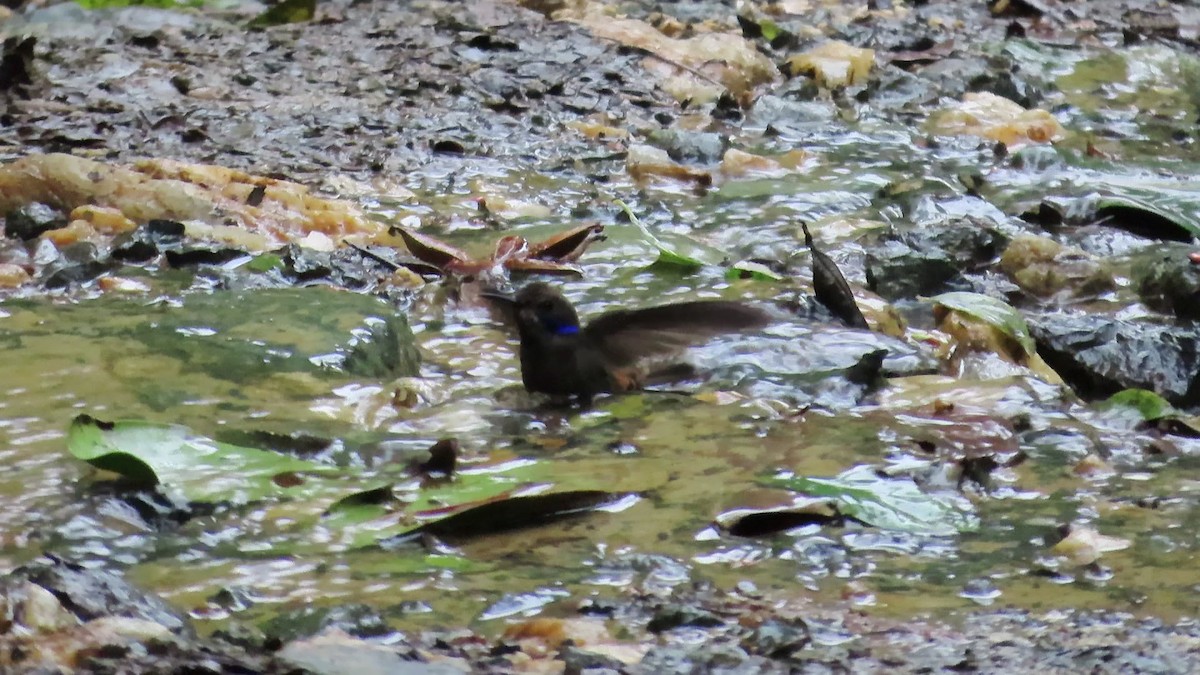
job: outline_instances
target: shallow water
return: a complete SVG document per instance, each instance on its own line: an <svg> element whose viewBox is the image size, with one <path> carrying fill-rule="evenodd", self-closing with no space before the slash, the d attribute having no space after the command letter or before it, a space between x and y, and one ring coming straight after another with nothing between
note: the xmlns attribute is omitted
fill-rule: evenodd
<svg viewBox="0 0 1200 675"><path fill-rule="evenodd" d="M400 306L321 289L213 291L214 281L148 274L153 292L121 300L81 293L0 301L0 500L0 554L12 566L49 551L129 566L129 575L214 627L229 616L256 621L290 606L360 602L389 608L402 628L474 622L490 630L504 618L560 610L585 598L668 588L703 578L727 588L747 579L760 589L850 600L883 615L950 615L979 606L1110 608L1172 619L1200 612L1195 566L1200 540L1200 443L1177 438L1175 454L1146 453L1150 438L1023 370L985 379L923 376L899 379L858 405L851 394L821 388L822 379L880 345L885 339L797 316L785 304L807 294L809 273L798 222L804 218L854 283L861 281L862 238L877 228L934 227L947 216L995 217L1003 230L1020 231L1016 205L1047 196L1078 197L1109 178L1195 172L1196 144L1169 144L1163 122L1195 118L1196 102L1180 94L1178 54L1149 46L1121 55L1055 54L1046 76L1058 89L1044 107L1070 103L1060 117L1079 126L1040 166L1017 166L974 138L932 144L904 118L862 106L856 119L766 138L751 123L731 134L734 145L771 152L803 147L817 159L791 177L729 181L700 196L672 183L636 186L618 159L595 164L611 179L598 187L572 171L544 172L533 166L454 166L451 189L439 164L408 177L414 204L366 204L386 219L420 218L445 239L482 252L498 235L475 217L480 185L548 206L555 217L505 224L531 237L595 217L609 225L609 239L584 256L586 277L562 282L582 314L701 297L739 298L774 305L778 320L760 335L728 337L691 353L708 378L675 391L608 398L587 412L539 409L520 389L513 339L483 307L453 304L435 283ZM458 437L469 469L519 458L532 461L538 481L558 489L603 489L637 494L611 509L559 524L481 538L432 554L416 546L392 551L349 551L338 532L297 516L306 506L275 502L217 509L173 527L149 520L64 449L67 425L80 414L183 424L206 436L261 430L343 439L327 458L369 478L380 467L416 458L439 437ZM787 506L795 496L762 483L779 471L828 478L858 464L928 463L917 442L949 433L928 411L939 401L952 401L960 413L1025 421L1010 441L1030 459L995 473L991 491L969 489L957 498L979 518L979 530L954 536L927 536L860 527L802 529L766 539L733 538L712 525L727 510ZM406 311L424 360L419 380L394 382L352 377L320 365L369 316ZM757 257L785 261L799 282L727 281L721 267L688 272L653 265L654 253L613 220L619 197L655 232L690 234L741 259ZM1132 543L1089 568L1047 569L1047 544L1059 526L1074 520ZM1084 153L1087 120L1101 121L1121 159L1102 167ZM1114 475L1087 479L1073 470L1099 438L1108 449ZM879 200L882 187L915 178L922 184L909 204ZM957 177L964 168L986 173L988 199L964 195ZM966 447L1001 442L971 421L958 430ZM1164 112L1152 120L1129 109L1133 94ZM395 405L395 390L417 389L417 406ZM910 329L912 351L932 359L932 350ZM1196 184L1172 178L1186 198L1196 200ZM214 595L224 588L241 598L232 605ZM1127 87L1104 86L1121 72Z"/></svg>

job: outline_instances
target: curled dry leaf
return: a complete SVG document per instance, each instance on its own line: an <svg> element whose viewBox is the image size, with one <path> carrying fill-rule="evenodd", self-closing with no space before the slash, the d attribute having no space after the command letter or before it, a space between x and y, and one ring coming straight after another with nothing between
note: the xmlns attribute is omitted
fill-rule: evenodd
<svg viewBox="0 0 1200 675"><path fill-rule="evenodd" d="M543 241L532 244L519 235L506 235L497 241L490 256L486 258L476 258L464 251L433 237L399 226L393 226L392 231L403 239L411 254L420 261L436 267L444 273L468 276L502 270L582 275L581 269L571 263L578 260L592 243L604 239L602 224L587 224L562 232Z"/></svg>
<svg viewBox="0 0 1200 675"><path fill-rule="evenodd" d="M812 256L813 284L817 300L847 325L854 328L869 329L868 323L857 305L851 288L834 261L828 255L816 248L813 238L806 224L802 222L801 226L804 234L805 242Z"/></svg>

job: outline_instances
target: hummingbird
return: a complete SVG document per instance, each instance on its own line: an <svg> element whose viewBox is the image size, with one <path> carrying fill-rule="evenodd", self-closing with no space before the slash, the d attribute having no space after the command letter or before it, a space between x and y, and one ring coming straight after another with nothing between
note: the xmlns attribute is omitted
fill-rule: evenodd
<svg viewBox="0 0 1200 675"><path fill-rule="evenodd" d="M692 301L638 309L609 311L582 325L575 309L559 290L541 281L525 285L514 297L490 292L487 296L505 301L515 319L520 339L519 352L523 384L528 391L566 397L575 397L586 403L599 394L641 389L646 377L638 365L643 359L668 356L717 335L762 327L770 322L770 314L759 308L735 301Z"/></svg>

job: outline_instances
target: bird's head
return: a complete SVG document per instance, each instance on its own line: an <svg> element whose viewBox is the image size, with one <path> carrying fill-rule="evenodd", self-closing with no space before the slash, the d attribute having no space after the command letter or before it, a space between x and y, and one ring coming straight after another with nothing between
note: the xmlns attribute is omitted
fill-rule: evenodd
<svg viewBox="0 0 1200 675"><path fill-rule="evenodd" d="M548 334L561 336L577 334L580 330L578 315L573 307L557 289L545 283L535 282L525 286L515 295L514 304L517 323L522 334Z"/></svg>

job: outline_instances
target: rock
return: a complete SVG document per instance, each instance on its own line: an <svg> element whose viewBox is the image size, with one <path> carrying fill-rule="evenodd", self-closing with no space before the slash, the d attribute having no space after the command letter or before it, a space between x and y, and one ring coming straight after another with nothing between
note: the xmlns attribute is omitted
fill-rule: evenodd
<svg viewBox="0 0 1200 675"><path fill-rule="evenodd" d="M36 238L45 232L68 226L68 219L63 213L45 204L38 202L33 202L10 211L5 217L5 235L9 237L28 241Z"/></svg>
<svg viewBox="0 0 1200 675"><path fill-rule="evenodd" d="M42 272L42 281L46 288L59 288L79 283L84 283L92 280L116 266L111 260L102 259L100 252L93 243L80 241L66 246L61 249L58 259L47 265Z"/></svg>
<svg viewBox="0 0 1200 675"><path fill-rule="evenodd" d="M654 130L648 136L648 141L653 145L666 151L672 160L683 163L698 163L707 164L719 161L729 146L728 138L718 133L689 131L672 128Z"/></svg>
<svg viewBox="0 0 1200 675"><path fill-rule="evenodd" d="M75 617L84 622L103 617L117 616L147 621L178 634L191 634L191 627L186 617L157 596L138 589L114 573L98 569L89 569L52 557L48 562L42 562L19 568L5 580L6 586L12 579L24 579L52 593Z"/></svg>
<svg viewBox="0 0 1200 675"><path fill-rule="evenodd" d="M743 646L752 653L760 654L772 658L786 658L794 652L802 648L810 642L809 628L801 621L785 621L777 619L768 619L752 631L743 642Z"/></svg>
<svg viewBox="0 0 1200 675"><path fill-rule="evenodd" d="M1075 316L1056 313L1026 316L1030 331L1038 344L1038 354L1084 399L1105 397L1126 388L1140 388L1154 391L1175 405L1188 406L1200 403L1200 333L1194 329L1135 323L1104 316Z"/></svg>
<svg viewBox="0 0 1200 675"><path fill-rule="evenodd" d="M571 645L564 645L560 650L557 658L565 663L564 675L579 675L585 671L604 668L618 670L625 666L620 660L610 656L593 652Z"/></svg>
<svg viewBox="0 0 1200 675"><path fill-rule="evenodd" d="M1101 261L1079 249L1062 245L1050 238L1033 235L1022 235L1015 238L1005 250L1000 262L1000 268L1024 291L1042 297L1066 294L1076 297L1092 297L1111 290L1116 286L1114 275L1102 265Z"/></svg>
<svg viewBox="0 0 1200 675"><path fill-rule="evenodd" d="M962 278L962 273L977 268L995 258L1008 240L989 222L967 217L948 221L908 232L887 234L879 243L868 250L866 273L868 284L871 290L890 300L929 295L966 286L965 282L958 283Z"/></svg>
<svg viewBox="0 0 1200 675"><path fill-rule="evenodd" d="M1200 320L1200 266L1189 260L1189 254L1196 249L1190 244L1161 243L1133 256L1132 277L1137 293L1147 305L1156 310L1171 313L1182 319Z"/></svg>
<svg viewBox="0 0 1200 675"><path fill-rule="evenodd" d="M453 666L406 659L393 647L374 643L352 637L340 631L334 630L311 639L294 641L284 646L278 653L278 659L316 675L341 675L349 672L358 675L461 675L463 671Z"/></svg>
<svg viewBox="0 0 1200 675"><path fill-rule="evenodd" d="M328 631L355 638L369 638L392 634L393 630L379 612L369 606L360 604L353 604L330 607L309 607L281 614L273 618L262 627L264 633L273 638L277 638L285 642L305 638Z"/></svg>
<svg viewBox="0 0 1200 675"><path fill-rule="evenodd" d="M647 626L647 630L653 633L659 633L683 626L706 627L714 627L722 625L723 621L715 615L699 608L682 605L668 605L661 608L650 621Z"/></svg>

